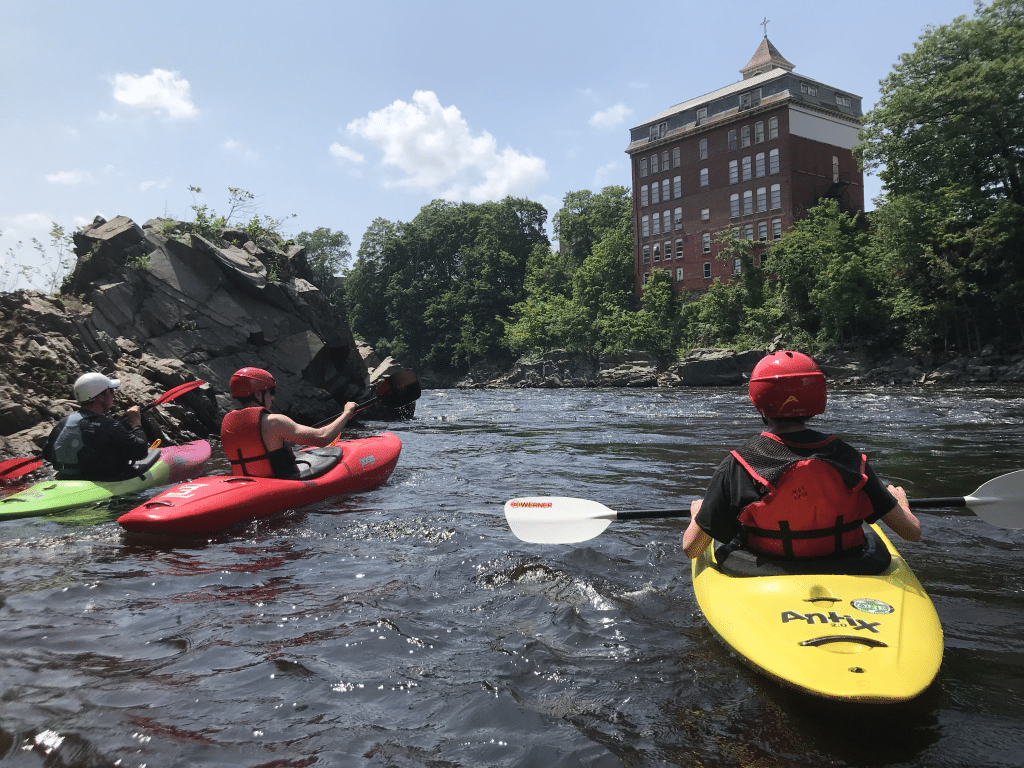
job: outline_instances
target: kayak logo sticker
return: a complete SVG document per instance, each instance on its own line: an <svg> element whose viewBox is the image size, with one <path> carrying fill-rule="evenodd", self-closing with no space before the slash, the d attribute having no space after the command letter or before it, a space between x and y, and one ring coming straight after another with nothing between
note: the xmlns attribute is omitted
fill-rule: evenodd
<svg viewBox="0 0 1024 768"><path fill-rule="evenodd" d="M823 613L813 613L803 614L793 611L782 611L781 620L783 624L793 621L804 621L810 625L819 623L839 628L845 627L857 631L866 630L871 633L879 633L880 622L867 622L848 615L839 615L834 611L830 611L827 615Z"/></svg>
<svg viewBox="0 0 1024 768"><path fill-rule="evenodd" d="M183 484L178 486L174 489L163 494L163 497L168 498L188 498L197 491L205 487L204 485L198 484Z"/></svg>
<svg viewBox="0 0 1024 768"><path fill-rule="evenodd" d="M862 612L879 615L892 613L896 610L894 607L882 601L869 598L864 599L856 599L851 601L851 605L856 609Z"/></svg>
<svg viewBox="0 0 1024 768"><path fill-rule="evenodd" d="M360 458L360 463L362 467L371 466L375 464L375 456L371 455Z"/></svg>

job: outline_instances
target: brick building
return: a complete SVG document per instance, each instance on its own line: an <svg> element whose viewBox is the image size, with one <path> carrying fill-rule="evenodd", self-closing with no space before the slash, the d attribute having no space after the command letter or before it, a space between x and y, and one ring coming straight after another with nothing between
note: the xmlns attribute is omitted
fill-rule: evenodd
<svg viewBox="0 0 1024 768"><path fill-rule="evenodd" d="M715 235L735 226L743 238L766 242L776 239L824 196L838 199L842 211L864 210L863 176L851 152L861 123L861 98L794 72L794 68L765 36L750 62L740 70L742 80L670 108L631 130L631 142L628 148L632 169L635 292L639 293L655 267L669 270L675 291L704 291L716 276L726 281L739 271L740 266L715 257L721 249Z"/></svg>

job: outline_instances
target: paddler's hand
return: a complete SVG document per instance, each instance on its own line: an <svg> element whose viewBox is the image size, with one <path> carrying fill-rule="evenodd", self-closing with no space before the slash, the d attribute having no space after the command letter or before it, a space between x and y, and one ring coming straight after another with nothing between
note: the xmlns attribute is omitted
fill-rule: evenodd
<svg viewBox="0 0 1024 768"><path fill-rule="evenodd" d="M133 428L138 428L142 426L142 417L141 408L137 405L136 405L129 408L126 412L126 419Z"/></svg>
<svg viewBox="0 0 1024 768"><path fill-rule="evenodd" d="M908 513L910 513L910 508L908 498L905 490L900 486L890 485L887 486L887 490L892 494L901 508Z"/></svg>

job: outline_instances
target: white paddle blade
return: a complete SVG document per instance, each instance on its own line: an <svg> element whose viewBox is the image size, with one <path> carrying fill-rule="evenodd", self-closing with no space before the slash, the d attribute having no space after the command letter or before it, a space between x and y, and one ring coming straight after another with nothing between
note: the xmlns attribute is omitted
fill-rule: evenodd
<svg viewBox="0 0 1024 768"><path fill-rule="evenodd" d="M506 519L512 532L521 540L532 543L559 544L577 543L589 540L601 534L616 517L615 512L596 502L568 497L526 497L508 500L504 506Z"/></svg>
<svg viewBox="0 0 1024 768"><path fill-rule="evenodd" d="M1024 470L1019 470L995 478L982 485L972 495L964 497L966 504L978 517L994 526L1011 529L1024 528Z"/></svg>

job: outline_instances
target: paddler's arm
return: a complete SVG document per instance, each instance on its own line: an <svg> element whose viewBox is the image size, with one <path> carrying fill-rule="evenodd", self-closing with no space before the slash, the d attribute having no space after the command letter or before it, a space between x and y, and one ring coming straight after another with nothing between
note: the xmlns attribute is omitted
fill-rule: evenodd
<svg viewBox="0 0 1024 768"><path fill-rule="evenodd" d="M682 544L685 554L692 560L699 556L708 546L713 541L712 537L700 528L696 521L696 516L702 504L702 499L697 499L691 502L691 520L686 530L683 535Z"/></svg>
<svg viewBox="0 0 1024 768"><path fill-rule="evenodd" d="M298 424L291 419L280 414L267 414L264 420L264 440L269 451L277 450L285 441L309 446L320 447L330 445L340 434L358 406L355 402L347 402L343 412L332 423L320 428L316 428Z"/></svg>
<svg viewBox="0 0 1024 768"><path fill-rule="evenodd" d="M896 500L897 504L881 518L891 530L904 540L912 542L916 542L921 539L922 533L920 522L910 509L905 490L901 487L889 485L888 490Z"/></svg>

